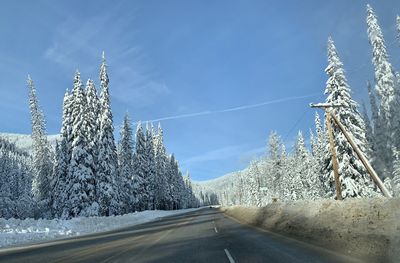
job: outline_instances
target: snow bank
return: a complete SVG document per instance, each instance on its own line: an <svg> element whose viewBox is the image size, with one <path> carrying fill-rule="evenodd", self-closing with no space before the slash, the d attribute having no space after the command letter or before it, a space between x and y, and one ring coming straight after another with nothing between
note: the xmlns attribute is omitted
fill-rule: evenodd
<svg viewBox="0 0 400 263"><path fill-rule="evenodd" d="M193 209L188 209L169 211L145 211L118 216L104 217L86 217L74 218L70 220L63 220L55 219L51 220L41 219L37 220L33 219L27 219L23 220L17 219L7 219L0 218L0 246L1 248L29 243L39 242L81 235L107 231L139 224L151 221L162 217L190 212L199 209L197 208Z"/></svg>
<svg viewBox="0 0 400 263"><path fill-rule="evenodd" d="M237 207L221 208L225 213L243 222L285 235L289 236L333 250L359 258L366 262L400 262L400 198L387 199L383 198L374 198L372 199L347 199L343 201L328 200L281 202L276 202L262 208L246 207Z"/></svg>

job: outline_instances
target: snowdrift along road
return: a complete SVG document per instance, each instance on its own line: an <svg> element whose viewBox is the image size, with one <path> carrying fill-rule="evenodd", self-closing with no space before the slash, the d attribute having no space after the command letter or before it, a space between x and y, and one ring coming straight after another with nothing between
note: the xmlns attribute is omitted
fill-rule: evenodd
<svg viewBox="0 0 400 263"><path fill-rule="evenodd" d="M288 236L349 255L359 258L366 262L400 262L400 198L375 198L371 199L348 199L341 201L329 200L325 199L312 201L275 202L262 208L234 206L221 208L226 214L248 224Z"/></svg>
<svg viewBox="0 0 400 263"><path fill-rule="evenodd" d="M0 249L7 247L47 241L77 236L103 232L144 223L164 217L173 215L177 215L198 210L198 208L191 209L171 210L169 211L155 210L132 213L118 216L102 217L80 217L67 220L55 219L48 220L42 219L35 220L30 218L22 220L13 218L9 219L0 218Z"/></svg>

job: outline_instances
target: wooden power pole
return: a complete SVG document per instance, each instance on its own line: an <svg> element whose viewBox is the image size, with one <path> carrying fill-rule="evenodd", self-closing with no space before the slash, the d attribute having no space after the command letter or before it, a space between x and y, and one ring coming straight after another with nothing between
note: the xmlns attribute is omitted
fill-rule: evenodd
<svg viewBox="0 0 400 263"><path fill-rule="evenodd" d="M381 180L367 159L361 151L343 125L340 121L335 115L333 109L330 111L326 109L330 108L341 107L341 105L325 104L322 103L318 104L310 104L311 107L320 108L324 108L327 116L327 124L329 135L330 144L330 148L332 156L332 160L335 178L337 199L340 200L342 199L339 179L338 170L338 165L337 160L336 153L333 142L333 133L331 125L331 119L333 119L336 125L337 125L348 141L358 157L361 161L374 182L382 192L384 196L389 198L392 197L390 193ZM340 194L340 199L338 198Z"/></svg>
<svg viewBox="0 0 400 263"><path fill-rule="evenodd" d="M350 135L346 130L342 123L339 120L333 113L332 117L335 122L345 136L348 141L368 172L375 183L379 188L383 194L384 196L389 198L392 197L390 193L381 180L369 162L359 148L354 142Z"/></svg>
<svg viewBox="0 0 400 263"><path fill-rule="evenodd" d="M332 156L332 163L334 174L335 183L336 191L336 199L338 200L342 200L341 182L340 181L338 168L339 166L338 164L336 151L334 143L334 136L331 123L331 113L328 111L326 111L327 121L327 125L329 136L330 151Z"/></svg>

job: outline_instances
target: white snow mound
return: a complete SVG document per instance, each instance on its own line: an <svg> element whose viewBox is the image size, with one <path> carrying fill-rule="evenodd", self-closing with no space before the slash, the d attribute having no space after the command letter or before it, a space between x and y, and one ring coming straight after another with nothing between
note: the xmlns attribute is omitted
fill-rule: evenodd
<svg viewBox="0 0 400 263"><path fill-rule="evenodd" d="M176 215L197 210L200 208L194 208L192 209L187 209L168 211L146 211L127 214L118 216L102 217L81 217L68 220L53 219L51 220L41 219L37 220L33 219L28 219L22 220L13 218L9 219L0 218L0 248L22 245L24 244L40 242L81 235L108 231L144 223L163 217L172 215Z"/></svg>

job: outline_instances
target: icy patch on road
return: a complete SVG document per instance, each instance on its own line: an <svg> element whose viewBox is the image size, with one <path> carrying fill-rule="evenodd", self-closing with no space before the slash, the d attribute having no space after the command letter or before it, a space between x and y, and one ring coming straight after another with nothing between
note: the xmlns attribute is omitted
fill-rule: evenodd
<svg viewBox="0 0 400 263"><path fill-rule="evenodd" d="M30 243L40 242L69 237L108 231L144 223L167 216L176 215L193 211L198 210L198 208L187 209L168 211L146 211L117 216L103 217L83 217L66 220L54 219L50 220L42 219L27 219L23 220L17 219L7 219L0 218L0 248L25 244Z"/></svg>

